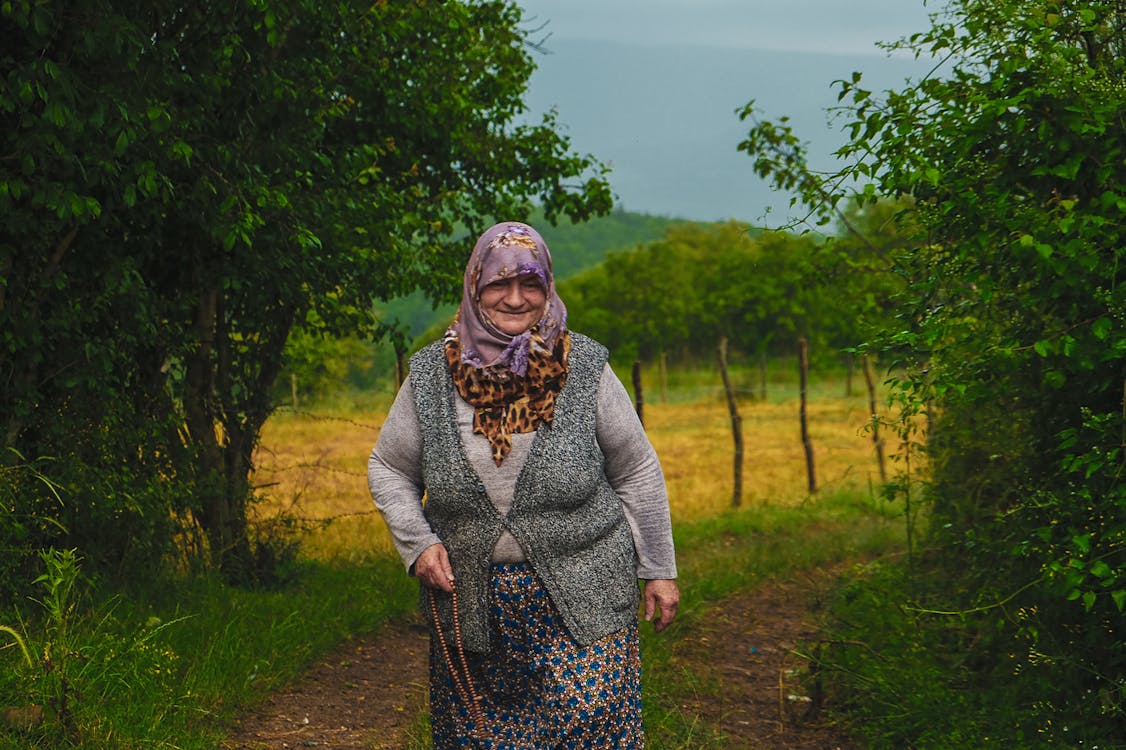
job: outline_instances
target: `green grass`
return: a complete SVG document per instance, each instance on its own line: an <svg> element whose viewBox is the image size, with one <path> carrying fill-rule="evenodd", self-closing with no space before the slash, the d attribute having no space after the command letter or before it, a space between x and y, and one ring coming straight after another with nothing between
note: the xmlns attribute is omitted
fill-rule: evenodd
<svg viewBox="0 0 1126 750"><path fill-rule="evenodd" d="M211 750L224 738L224 726L270 692L290 682L321 655L350 635L375 631L389 619L412 611L417 591L396 560L378 558L353 564L302 563L291 583L274 590L234 589L208 577L190 578L77 607L64 605L65 630L41 614L34 603L6 611L4 622L23 633L36 667L30 670L16 647L0 651L0 705L47 705L49 719L39 731L25 734L0 731L0 750L31 750L67 745L79 748L173 748ZM832 563L850 556L864 556L898 545L900 523L889 515L889 508L864 497L841 494L815 498L799 508L756 507L680 526L676 529L683 598L677 625L659 637L643 626L646 685L646 718L653 748L723 748L722 730L678 710L684 695L705 695L717 689L707 674L694 674L672 664L671 649L725 596L791 570ZM66 694L73 732L66 739L59 734L58 696ZM428 730L424 714L410 727L411 747L428 747ZM44 655L52 659L53 669L44 669Z"/></svg>
<svg viewBox="0 0 1126 750"><path fill-rule="evenodd" d="M902 535L898 509L883 501L843 490L835 493L818 494L799 506L756 506L681 525L674 530L681 578L692 583L681 612L691 618L695 607L705 607L713 601L777 575L878 552L900 542Z"/></svg>
<svg viewBox="0 0 1126 750"><path fill-rule="evenodd" d="M39 730L28 733L0 732L0 750L28 750L69 746L80 748L172 748L213 750L225 735L224 726L249 706L289 682L316 659L350 635L375 631L385 622L413 610L417 597L414 583L404 575L397 560L379 559L348 566L314 563L301 564L294 582L275 590L234 589L208 577L167 582L165 586L71 609L65 633L40 616L35 605L7 610L0 621L17 622L31 650L35 669L29 669L10 649L0 650L0 705L41 705L47 707L47 720ZM58 697L65 692L74 730L60 737ZM60 691L60 678L67 678L66 691Z"/></svg>

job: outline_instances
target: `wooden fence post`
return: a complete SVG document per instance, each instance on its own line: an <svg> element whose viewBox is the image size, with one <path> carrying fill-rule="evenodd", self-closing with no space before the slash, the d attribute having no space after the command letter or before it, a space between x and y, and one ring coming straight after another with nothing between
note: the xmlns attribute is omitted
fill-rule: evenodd
<svg viewBox="0 0 1126 750"><path fill-rule="evenodd" d="M868 392L870 417L872 428L872 439L875 449L881 482L886 484L887 480L884 451L884 445L879 433L879 419L876 409L876 390L869 357L866 353L863 357L863 368Z"/></svg>
<svg viewBox="0 0 1126 750"><path fill-rule="evenodd" d="M760 401L765 403L767 396L767 352L765 346L760 355Z"/></svg>
<svg viewBox="0 0 1126 750"><path fill-rule="evenodd" d="M644 427L643 405L644 403L643 397L641 371L641 360L635 360L632 369L632 378L635 395L635 409L638 417Z"/></svg>
<svg viewBox="0 0 1126 750"><path fill-rule="evenodd" d="M935 403L931 386L930 369L929 361L924 363L923 368L925 374L927 398L925 407L926 411L926 441L928 445L931 437L934 433L934 419ZM1124 382L1124 411L1123 416L1126 417L1126 382ZM1122 438L1126 440L1126 433ZM1126 446L1126 442L1122 443Z"/></svg>
<svg viewBox="0 0 1126 750"><path fill-rule="evenodd" d="M396 357L395 371L397 387L401 388L405 380L406 374L405 359L406 351L406 347L398 342L394 345Z"/></svg>
<svg viewBox="0 0 1126 750"><path fill-rule="evenodd" d="M813 447L808 429L807 409L808 393L808 342L803 336L799 341L800 407L800 414L801 436L806 460L807 470L808 490L810 494L816 493L817 488L814 463Z"/></svg>
<svg viewBox="0 0 1126 750"><path fill-rule="evenodd" d="M659 362L660 396L662 404L667 404L667 353L663 351L660 354Z"/></svg>
<svg viewBox="0 0 1126 750"><path fill-rule="evenodd" d="M731 385L727 364L727 336L722 336L719 342L717 352L720 371L728 404L732 427L734 443L734 454L733 469L734 473L733 506L738 508L741 504L744 443L741 428L741 417L738 411L734 391Z"/></svg>
<svg viewBox="0 0 1126 750"><path fill-rule="evenodd" d="M291 388L292 406L295 413L298 409L298 377L296 373L291 373Z"/></svg>

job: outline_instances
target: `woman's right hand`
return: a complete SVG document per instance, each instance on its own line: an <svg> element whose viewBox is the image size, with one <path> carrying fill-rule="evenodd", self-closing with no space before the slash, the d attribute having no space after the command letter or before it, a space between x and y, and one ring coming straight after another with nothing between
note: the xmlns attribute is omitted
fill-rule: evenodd
<svg viewBox="0 0 1126 750"><path fill-rule="evenodd" d="M452 593L454 577L447 550L443 544L437 543L425 549L412 566L414 574L425 586Z"/></svg>

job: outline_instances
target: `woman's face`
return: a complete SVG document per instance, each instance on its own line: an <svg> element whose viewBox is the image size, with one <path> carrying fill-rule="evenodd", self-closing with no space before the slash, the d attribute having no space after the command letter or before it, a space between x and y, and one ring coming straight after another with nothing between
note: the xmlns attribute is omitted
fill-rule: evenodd
<svg viewBox="0 0 1126 750"><path fill-rule="evenodd" d="M479 297L479 306L481 310L499 330L508 335L519 335L541 320L545 312L546 302L546 291L536 275L526 274L496 281L485 286L481 291Z"/></svg>

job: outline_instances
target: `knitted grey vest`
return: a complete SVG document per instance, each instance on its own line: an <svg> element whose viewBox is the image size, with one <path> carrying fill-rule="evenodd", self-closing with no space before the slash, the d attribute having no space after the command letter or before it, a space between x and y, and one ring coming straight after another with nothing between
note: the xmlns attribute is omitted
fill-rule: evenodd
<svg viewBox="0 0 1126 750"><path fill-rule="evenodd" d="M573 332L568 378L554 405L553 423L539 428L516 486L512 508L501 518L465 454L458 431L453 381L447 369L442 342L432 344L412 356L410 376L422 433L422 470L426 491L424 513L435 532L448 549L456 581L461 629L466 650L488 651L488 595L492 552L503 530L508 529L521 545L530 564L546 588L573 640L585 646L634 622L640 600L636 571L636 551L620 500L604 476L602 454L596 439L596 411L598 383L608 356L606 348L591 339ZM444 633L453 633L451 597L443 593L437 599Z"/></svg>

